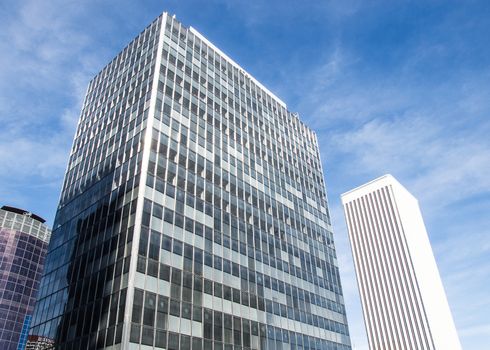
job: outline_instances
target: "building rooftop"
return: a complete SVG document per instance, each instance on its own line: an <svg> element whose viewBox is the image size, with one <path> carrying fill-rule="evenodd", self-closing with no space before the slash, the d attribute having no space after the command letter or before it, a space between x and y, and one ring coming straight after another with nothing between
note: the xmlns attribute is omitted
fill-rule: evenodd
<svg viewBox="0 0 490 350"><path fill-rule="evenodd" d="M42 223L44 223L47 221L41 217L26 210L14 207L4 205L4 206L1 207L1 209L7 211L22 215L26 215Z"/></svg>

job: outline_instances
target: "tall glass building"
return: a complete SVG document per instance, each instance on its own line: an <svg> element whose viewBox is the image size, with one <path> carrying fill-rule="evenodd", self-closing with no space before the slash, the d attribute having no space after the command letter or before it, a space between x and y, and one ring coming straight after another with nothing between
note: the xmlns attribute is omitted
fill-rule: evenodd
<svg viewBox="0 0 490 350"><path fill-rule="evenodd" d="M41 293L31 329L32 347L39 338L39 348L80 349L108 348L117 349L351 349L316 135L287 109L286 105L194 29L185 27L165 13L147 27L90 82L75 137L54 226Z"/></svg>
<svg viewBox="0 0 490 350"><path fill-rule="evenodd" d="M0 350L23 350L26 343L39 285L41 278L51 232L45 224L43 219L36 215L24 210L4 205L0 210Z"/></svg>

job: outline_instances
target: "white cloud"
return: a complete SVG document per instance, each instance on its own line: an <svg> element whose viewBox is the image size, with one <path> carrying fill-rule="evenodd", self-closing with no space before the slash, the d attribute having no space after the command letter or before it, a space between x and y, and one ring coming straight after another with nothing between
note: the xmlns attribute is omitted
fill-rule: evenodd
<svg viewBox="0 0 490 350"><path fill-rule="evenodd" d="M70 148L86 86L96 67L100 67L100 57L92 48L90 36L80 29L84 12L84 6L77 2L51 1L42 2L31 0L13 4L2 14L0 24L0 107L0 162L2 169L0 176L0 198L2 202L25 207L38 213L50 221L60 188L68 157Z"/></svg>
<svg viewBox="0 0 490 350"><path fill-rule="evenodd" d="M460 331L460 336L465 337L473 337L478 335L479 336L484 335L482 336L490 337L490 324L486 324L482 325L478 325L473 327L465 328Z"/></svg>
<svg viewBox="0 0 490 350"><path fill-rule="evenodd" d="M377 174L390 173L399 174L404 181L405 185L410 188L419 199L430 203L432 205L444 206L477 193L490 192L490 179L486 174L490 173L490 142L479 130L460 136L458 130L447 129L447 125L438 124L442 121L430 116L404 115L393 120L375 119L364 124L359 128L334 136L331 145L350 158L347 166L352 171L359 169L367 174L379 173Z"/></svg>

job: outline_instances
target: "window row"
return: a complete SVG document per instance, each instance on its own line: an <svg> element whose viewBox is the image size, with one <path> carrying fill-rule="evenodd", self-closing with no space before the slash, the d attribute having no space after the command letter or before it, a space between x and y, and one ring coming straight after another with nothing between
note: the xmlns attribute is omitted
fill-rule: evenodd
<svg viewBox="0 0 490 350"><path fill-rule="evenodd" d="M183 304L202 306L202 292L232 302L311 325L338 333L347 334L347 326L312 313L312 305L344 314L345 310L342 305L311 292L298 288L261 274L250 272L247 277L247 268L240 267L241 273L246 275L240 280L240 289L216 282L200 277L200 272L194 274L148 259L146 267L144 257L138 257L137 271L170 282L170 296L178 305L181 300ZM285 294L286 298L286 304L281 303L265 298L265 288ZM238 266L236 266L236 275L238 275ZM180 310L179 305L175 310ZM257 281L253 280L257 275Z"/></svg>

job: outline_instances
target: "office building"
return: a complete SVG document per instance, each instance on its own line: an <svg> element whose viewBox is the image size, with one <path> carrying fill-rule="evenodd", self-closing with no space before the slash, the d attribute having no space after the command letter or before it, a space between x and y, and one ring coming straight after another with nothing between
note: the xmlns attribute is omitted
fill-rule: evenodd
<svg viewBox="0 0 490 350"><path fill-rule="evenodd" d="M12 350L23 349L26 343L39 285L41 279L44 261L51 232L40 217L24 210L4 205L0 210L0 350Z"/></svg>
<svg viewBox="0 0 490 350"><path fill-rule="evenodd" d="M316 136L281 101L194 29L184 27L173 17L163 14L154 21L102 70L89 84L72 150L54 226L41 293L31 332L33 343L41 336L45 347L50 347L48 339L60 349L112 348L121 349L351 349Z"/></svg>
<svg viewBox="0 0 490 350"><path fill-rule="evenodd" d="M417 201L392 175L386 175L344 194L342 198L359 288L370 349L375 350L393 349L446 350L461 349L459 341L428 237Z"/></svg>

